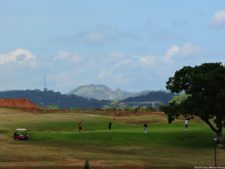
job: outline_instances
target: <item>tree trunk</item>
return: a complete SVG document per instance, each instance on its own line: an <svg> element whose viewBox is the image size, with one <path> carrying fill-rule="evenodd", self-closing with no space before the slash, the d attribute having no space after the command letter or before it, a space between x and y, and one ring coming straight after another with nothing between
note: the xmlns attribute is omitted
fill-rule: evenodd
<svg viewBox="0 0 225 169"><path fill-rule="evenodd" d="M218 120L215 120L216 126L217 127L213 126L213 124L208 120L210 119L201 119L206 122L206 123L215 133L218 139L221 140L222 138L222 127L223 129L222 121Z"/></svg>
<svg viewBox="0 0 225 169"><path fill-rule="evenodd" d="M217 133L217 130L215 126L213 126L209 120L210 119L203 119L203 121L205 121L208 126L216 133Z"/></svg>
<svg viewBox="0 0 225 169"><path fill-rule="evenodd" d="M217 131L217 137L220 139L222 139L222 134L223 124L221 120L216 119Z"/></svg>

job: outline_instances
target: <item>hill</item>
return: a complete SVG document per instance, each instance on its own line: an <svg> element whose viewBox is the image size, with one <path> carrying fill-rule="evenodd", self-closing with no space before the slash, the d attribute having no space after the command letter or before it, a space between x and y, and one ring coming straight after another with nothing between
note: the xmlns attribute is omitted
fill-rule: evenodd
<svg viewBox="0 0 225 169"><path fill-rule="evenodd" d="M101 101L94 99L87 99L79 96L62 94L60 92L56 92L48 90L44 91L36 90L15 90L13 91L4 91L0 92L0 98L4 99L8 99L12 98L15 99L22 98L30 100L34 103L41 107L51 107L65 109L72 109L76 108L83 109L95 108L99 108L108 103L108 101Z"/></svg>
<svg viewBox="0 0 225 169"><path fill-rule="evenodd" d="M164 104L168 104L169 101L173 98L174 94L163 91L152 91L146 94L134 97L130 97L123 100L120 101L122 102L150 102L162 102Z"/></svg>
<svg viewBox="0 0 225 169"><path fill-rule="evenodd" d="M92 98L100 100L119 100L124 99L128 97L133 96L133 93L124 91L120 89L114 90L113 90L108 87L104 85L97 85L92 84L88 85L84 85L80 86L73 90L69 92L69 94L73 94L87 98Z"/></svg>

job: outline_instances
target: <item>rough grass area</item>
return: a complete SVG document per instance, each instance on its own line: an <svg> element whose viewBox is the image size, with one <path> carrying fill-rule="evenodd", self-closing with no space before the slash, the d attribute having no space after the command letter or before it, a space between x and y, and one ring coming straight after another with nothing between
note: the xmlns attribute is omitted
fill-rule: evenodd
<svg viewBox="0 0 225 169"><path fill-rule="evenodd" d="M190 126L188 130L184 130L183 121L177 121L172 124L167 124L167 118L160 113L151 113L131 114L123 116L116 116L115 114L104 112L98 113L97 111L49 113L31 113L13 109L0 109L0 145L1 149L0 154L0 168L83 168L84 162L88 158L91 168L133 168L137 169L146 168L193 168L196 166L214 166L214 149L213 134L208 126L197 119L190 122ZM12 135L15 128L28 128L30 137L30 141L13 141ZM218 155L218 166L225 166L225 148L218 148L217 157ZM147 135L143 130L143 124L146 120L149 125ZM112 131L107 131L107 125L111 119L113 123ZM78 123L83 122L83 130L80 134L78 131Z"/></svg>

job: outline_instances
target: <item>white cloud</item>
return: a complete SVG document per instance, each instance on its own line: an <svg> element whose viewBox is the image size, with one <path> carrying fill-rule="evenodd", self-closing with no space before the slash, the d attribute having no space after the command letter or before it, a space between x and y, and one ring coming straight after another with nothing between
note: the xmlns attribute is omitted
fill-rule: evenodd
<svg viewBox="0 0 225 169"><path fill-rule="evenodd" d="M103 58L102 58L101 62L107 64L103 64L100 66L101 68L98 74L98 78L101 82L106 83L110 83L117 86L128 84L131 82L129 81L133 78L130 75L135 67L136 65L136 61L131 55L120 52L113 52L107 55L108 56L110 57L109 61L107 57Z"/></svg>
<svg viewBox="0 0 225 169"><path fill-rule="evenodd" d="M101 79L105 79L112 75L112 70L110 69L104 69L98 74L98 78Z"/></svg>
<svg viewBox="0 0 225 169"><path fill-rule="evenodd" d="M29 50L20 48L18 48L15 50L7 53L1 54L0 55L0 64L3 64L11 62L25 63L29 63L31 64L35 62L35 57Z"/></svg>
<svg viewBox="0 0 225 169"><path fill-rule="evenodd" d="M215 27L219 27L217 28L221 27L225 27L225 10L219 10L221 11L217 11L214 15L211 22L211 26Z"/></svg>
<svg viewBox="0 0 225 169"><path fill-rule="evenodd" d="M115 60L120 60L126 57L128 55L122 52L114 51L108 56L111 58Z"/></svg>
<svg viewBox="0 0 225 169"><path fill-rule="evenodd" d="M201 51L200 47L197 46L189 43L179 46L177 45L173 45L168 49L163 57L162 61L165 63L168 63L174 61L176 59L178 59L183 58L181 59L192 57L195 55L199 54Z"/></svg>
<svg viewBox="0 0 225 169"><path fill-rule="evenodd" d="M121 72L120 74L118 74L118 70L120 69L124 69L127 66L129 66L133 64L133 61L131 60L123 60L114 65L112 65L109 67L104 68L98 75L99 78L102 79L108 79L109 77L113 77L114 75L118 77L122 77L122 76Z"/></svg>
<svg viewBox="0 0 225 169"><path fill-rule="evenodd" d="M180 47L176 45L174 45L170 47L165 54L163 60L164 62L168 62L169 61L175 56L179 53L180 49Z"/></svg>
<svg viewBox="0 0 225 169"><path fill-rule="evenodd" d="M181 45L172 45L166 50L164 55L158 56L150 54L138 57L137 56L133 57L133 55L119 52L113 52L110 56L115 56L115 60L111 59L109 64L107 61L107 58L101 58L101 68L98 74L98 79L104 81L109 81L115 84L128 83L132 81L134 75L136 78L140 78L143 76L142 73L148 71L155 76L156 75L160 76L165 74L168 69L173 69L174 66L186 63L188 64L190 60L196 60L193 57L197 56L200 53L201 49L197 46L190 43L188 43ZM137 77L140 73L141 77Z"/></svg>
<svg viewBox="0 0 225 169"><path fill-rule="evenodd" d="M150 56L152 55L148 56L144 56L139 58L139 61L143 66L150 67L154 64L156 63L157 59L157 57L155 56Z"/></svg>
<svg viewBox="0 0 225 169"><path fill-rule="evenodd" d="M72 62L76 64L78 64L84 61L85 60L85 56L81 54L75 53L71 53L67 51L60 51L55 58L55 60L67 61Z"/></svg>
<svg viewBox="0 0 225 169"><path fill-rule="evenodd" d="M96 45L103 43L107 41L110 35L108 32L100 31L91 31L87 33L86 37L84 37L88 43ZM113 32L112 33L113 35Z"/></svg>
<svg viewBox="0 0 225 169"><path fill-rule="evenodd" d="M32 52L26 49L20 48L18 48L14 50L6 53L1 53L0 56L0 77L2 80L2 82L0 90L24 89L31 88L38 86L38 79L37 81L40 71L41 71L38 63L36 60L36 58ZM17 83L12 83L12 79L16 82Z"/></svg>
<svg viewBox="0 0 225 169"><path fill-rule="evenodd" d="M112 84L116 84L118 85L125 84L129 83L130 79L130 77L128 77L123 73L125 72L122 72L116 71L112 69L106 69L108 68L104 69L98 74L98 78L102 81L109 82Z"/></svg>
<svg viewBox="0 0 225 169"><path fill-rule="evenodd" d="M191 44L192 43L187 43L185 44L181 46L180 45L180 49L179 54L185 56L191 56L195 54L198 54L201 50L199 46Z"/></svg>

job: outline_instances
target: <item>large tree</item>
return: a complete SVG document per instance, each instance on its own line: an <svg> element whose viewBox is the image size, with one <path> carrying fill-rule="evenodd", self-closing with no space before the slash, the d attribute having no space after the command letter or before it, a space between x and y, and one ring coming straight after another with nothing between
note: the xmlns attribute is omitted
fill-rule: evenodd
<svg viewBox="0 0 225 169"><path fill-rule="evenodd" d="M222 137L222 131L225 121L225 68L224 64L220 63L206 63L194 67L186 66L179 70L175 72L174 76L169 78L166 84L166 88L172 92L176 94L186 94L185 98L178 102L175 100L171 101L168 106L164 107L164 111L171 116L177 116L181 115L186 116L198 116L216 133L218 137Z"/></svg>

